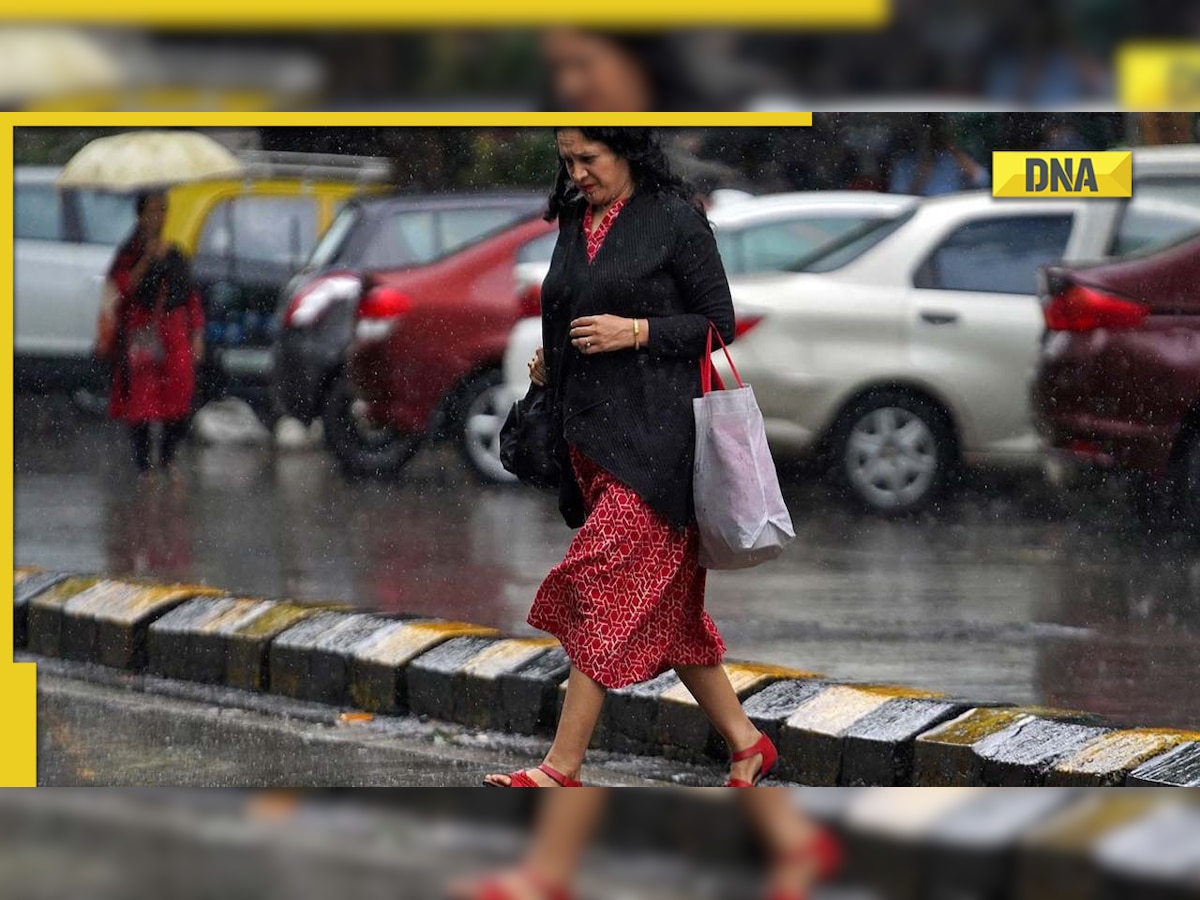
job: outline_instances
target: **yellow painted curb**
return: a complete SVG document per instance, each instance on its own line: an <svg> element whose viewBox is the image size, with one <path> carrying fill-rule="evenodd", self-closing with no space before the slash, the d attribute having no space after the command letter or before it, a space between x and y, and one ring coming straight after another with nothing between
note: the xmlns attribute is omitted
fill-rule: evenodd
<svg viewBox="0 0 1200 900"><path fill-rule="evenodd" d="M499 640L484 648L467 662L460 671L461 674L486 679L492 679L519 666L543 653L546 649L559 645L554 638L538 639L513 639Z"/></svg>
<svg viewBox="0 0 1200 900"><path fill-rule="evenodd" d="M958 717L932 729L917 737L916 742L944 744L966 747L972 747L980 741L1009 727L1021 717L1029 714L1025 709L1006 707L979 707L970 709Z"/></svg>
<svg viewBox="0 0 1200 900"><path fill-rule="evenodd" d="M1132 729L1111 732L1098 737L1067 757L1054 764L1051 769L1049 784L1054 784L1056 775L1060 777L1098 775L1115 772L1129 771L1146 761L1164 753L1185 742L1200 741L1200 732L1191 732L1151 729Z"/></svg>
<svg viewBox="0 0 1200 900"><path fill-rule="evenodd" d="M922 697L933 696L926 692L899 688L893 686L881 687L841 685L835 684L826 687L800 705L785 722L785 727L832 736L840 735L865 716L892 700L902 697Z"/></svg>

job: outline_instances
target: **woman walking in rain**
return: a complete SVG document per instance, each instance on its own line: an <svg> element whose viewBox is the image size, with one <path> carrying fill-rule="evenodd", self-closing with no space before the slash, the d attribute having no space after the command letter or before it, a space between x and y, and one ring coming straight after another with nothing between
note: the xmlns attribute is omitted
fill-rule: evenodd
<svg viewBox="0 0 1200 900"><path fill-rule="evenodd" d="M178 248L163 241L162 230L166 212L166 193L153 192L139 195L136 205L138 221L130 238L119 247L108 275L118 291L110 416L130 426L135 464L140 473L150 473L155 463L154 424L162 427L157 456L159 465L173 475L177 445L188 429L195 384L195 367L203 354L204 317L198 291L192 282L189 263Z"/></svg>
<svg viewBox="0 0 1200 900"><path fill-rule="evenodd" d="M710 326L728 343L734 339L734 314L729 287L710 225L691 191L669 166L654 131L640 128L560 128L555 131L559 166L546 218L559 220L559 235L542 289L544 345L529 363L531 380L550 389L551 430L561 471L559 507L568 525L579 529L562 561L543 580L527 621L558 638L571 662L565 701L552 745L540 766L485 778L487 784L502 787L575 787L607 690L642 682L673 669L726 741L732 758L727 787L753 787L772 770L777 749L748 719L721 663L726 646L704 608L705 571L701 566L692 490L695 424L692 400L702 392L699 371ZM480 900L563 898L602 803L603 790L548 795L530 850L520 869L456 886L455 896ZM803 900L808 887L836 865L836 844L789 803L787 791L769 790L746 796L749 810L773 850L772 898Z"/></svg>

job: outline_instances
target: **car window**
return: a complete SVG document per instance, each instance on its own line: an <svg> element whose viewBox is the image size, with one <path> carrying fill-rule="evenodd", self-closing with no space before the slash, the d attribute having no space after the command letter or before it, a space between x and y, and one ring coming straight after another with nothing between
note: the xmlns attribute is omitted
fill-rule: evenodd
<svg viewBox="0 0 1200 900"><path fill-rule="evenodd" d="M791 270L796 264L832 242L878 219L861 216L825 216L797 217L796 218L757 225L741 229L739 270L752 273Z"/></svg>
<svg viewBox="0 0 1200 900"><path fill-rule="evenodd" d="M516 263L525 263L542 262L547 263L551 260L558 236L558 232L554 231L523 245L516 254Z"/></svg>
<svg viewBox="0 0 1200 900"><path fill-rule="evenodd" d="M317 200L310 197L287 197L245 196L222 201L211 211L203 226L197 246L197 255L227 257L248 261L286 264L298 263L308 256L316 240L317 214Z"/></svg>
<svg viewBox="0 0 1200 900"><path fill-rule="evenodd" d="M741 231L727 230L714 226L715 236L719 255L727 275L732 276L746 273L745 259L743 249L743 235Z"/></svg>
<svg viewBox="0 0 1200 900"><path fill-rule="evenodd" d="M1200 229L1200 178L1162 178L1135 181L1133 196L1124 208L1111 248L1111 254L1118 256L1168 245Z"/></svg>
<svg viewBox="0 0 1200 900"><path fill-rule="evenodd" d="M528 216L527 212L514 208L496 208L464 209L445 210L440 213L440 241L442 254L452 253L489 234L507 227Z"/></svg>
<svg viewBox="0 0 1200 900"><path fill-rule="evenodd" d="M926 289L1015 294L1037 294L1037 267L1059 262L1065 250L1073 223L1073 215L1062 214L1015 216L976 220L959 227L943 240L917 272L913 282L916 287Z"/></svg>
<svg viewBox="0 0 1200 900"><path fill-rule="evenodd" d="M813 273L823 273L835 271L855 261L904 225L916 214L914 209L893 218L883 218L870 220L830 242L807 257L797 262L789 271Z"/></svg>
<svg viewBox="0 0 1200 900"><path fill-rule="evenodd" d="M306 265L312 268L323 268L333 263L341 253L347 238L360 218L360 212L357 204L342 209L338 213L313 250Z"/></svg>
<svg viewBox="0 0 1200 900"><path fill-rule="evenodd" d="M358 264L367 269L383 269L425 264L438 257L438 247L435 212L429 211L408 211L394 213L385 217L374 226Z"/></svg>
<svg viewBox="0 0 1200 900"><path fill-rule="evenodd" d="M62 205L60 194L53 184L17 184L14 189L14 219L15 237L19 239L51 240L55 241L64 240Z"/></svg>
<svg viewBox="0 0 1200 900"><path fill-rule="evenodd" d="M84 242L109 246L116 246L130 236L136 223L135 199L132 195L83 190L74 193Z"/></svg>

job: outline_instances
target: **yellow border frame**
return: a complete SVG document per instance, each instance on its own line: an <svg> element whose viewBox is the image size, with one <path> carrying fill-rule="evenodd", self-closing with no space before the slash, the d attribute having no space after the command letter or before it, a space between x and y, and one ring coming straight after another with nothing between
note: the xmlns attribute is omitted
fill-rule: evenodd
<svg viewBox="0 0 1200 900"><path fill-rule="evenodd" d="M13 359L14 322L13 205L14 128L21 127L190 127L319 126L470 127L554 126L566 123L583 125L708 126L811 126L812 113L702 114L673 114L661 113L568 115L539 113L97 113L43 112L0 115L0 172L4 173L0 197L0 276L8 301L8 314L0 318L3 383L0 399L2 492L7 501L2 518L9 538L4 542L2 572L11 572L14 554ZM9 648L13 647L13 594L8 593L9 610L0 615L0 747L0 787L23 787L36 785L36 671L34 663L15 664Z"/></svg>
<svg viewBox="0 0 1200 900"><path fill-rule="evenodd" d="M239 0L212 0L202 5L136 2L96 4L83 0L11 0L4 14L10 21L39 23L58 22L171 27L266 27L289 30L326 26L346 27L387 26L398 28L461 26L539 26L565 18L562 6L542 0L512 0L504 5L484 0L462 0L449 4L388 3L369 0L338 4L314 0L294 0L284 9L270 3L248 4ZM756 0L735 4L704 0L662 0L654 4L633 0L611 0L607 3L569 9L568 19L579 25L685 27L720 25L733 27L786 26L879 28L891 20L891 0Z"/></svg>

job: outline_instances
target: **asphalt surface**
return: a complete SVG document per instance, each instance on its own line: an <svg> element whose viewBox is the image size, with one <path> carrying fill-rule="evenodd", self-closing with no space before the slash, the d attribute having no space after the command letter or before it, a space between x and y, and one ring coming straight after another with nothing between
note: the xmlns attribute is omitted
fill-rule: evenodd
<svg viewBox="0 0 1200 900"><path fill-rule="evenodd" d="M334 896L348 900L424 900L443 897L450 881L513 865L528 841L529 829L515 824L508 795L474 792L471 802L479 811L470 815L439 810L439 801L320 794L298 791L113 790L9 792L0 797L0 870L6 899L31 900L70 897L106 900L245 898L249 900L323 900ZM666 846L614 849L602 846L590 848L577 888L579 897L612 900L749 900L760 896L756 875L744 866L715 866ZM814 900L879 900L876 894L848 887L831 887L814 893Z"/></svg>
<svg viewBox="0 0 1200 900"><path fill-rule="evenodd" d="M43 786L306 787L477 787L488 772L504 772L536 764L545 752L544 740L474 731L456 725L413 718L380 716L365 722L342 720L343 710L284 698L133 674L91 665L18 654L17 660L38 663L38 784ZM644 786L711 783L723 773L654 759L596 753L588 756L587 783L602 786Z"/></svg>
<svg viewBox="0 0 1200 900"><path fill-rule="evenodd" d="M1200 551L1193 539L1145 533L1116 485L1059 499L1036 474L975 476L946 508L913 521L885 521L850 512L804 467L780 463L798 538L781 559L752 571L709 574L708 604L733 657L786 665L847 679L902 683L973 698L1078 708L1137 724L1200 728L1200 694L1193 687L1200 665ZM124 432L111 423L81 415L62 402L23 396L16 405L16 563L206 582L247 595L346 600L370 607L464 619L521 634L533 633L523 621L541 578L562 556L573 533L560 520L552 497L518 486L481 486L450 447L423 450L396 483L347 483L322 449L282 450L263 443L185 446L183 481L137 485Z"/></svg>

